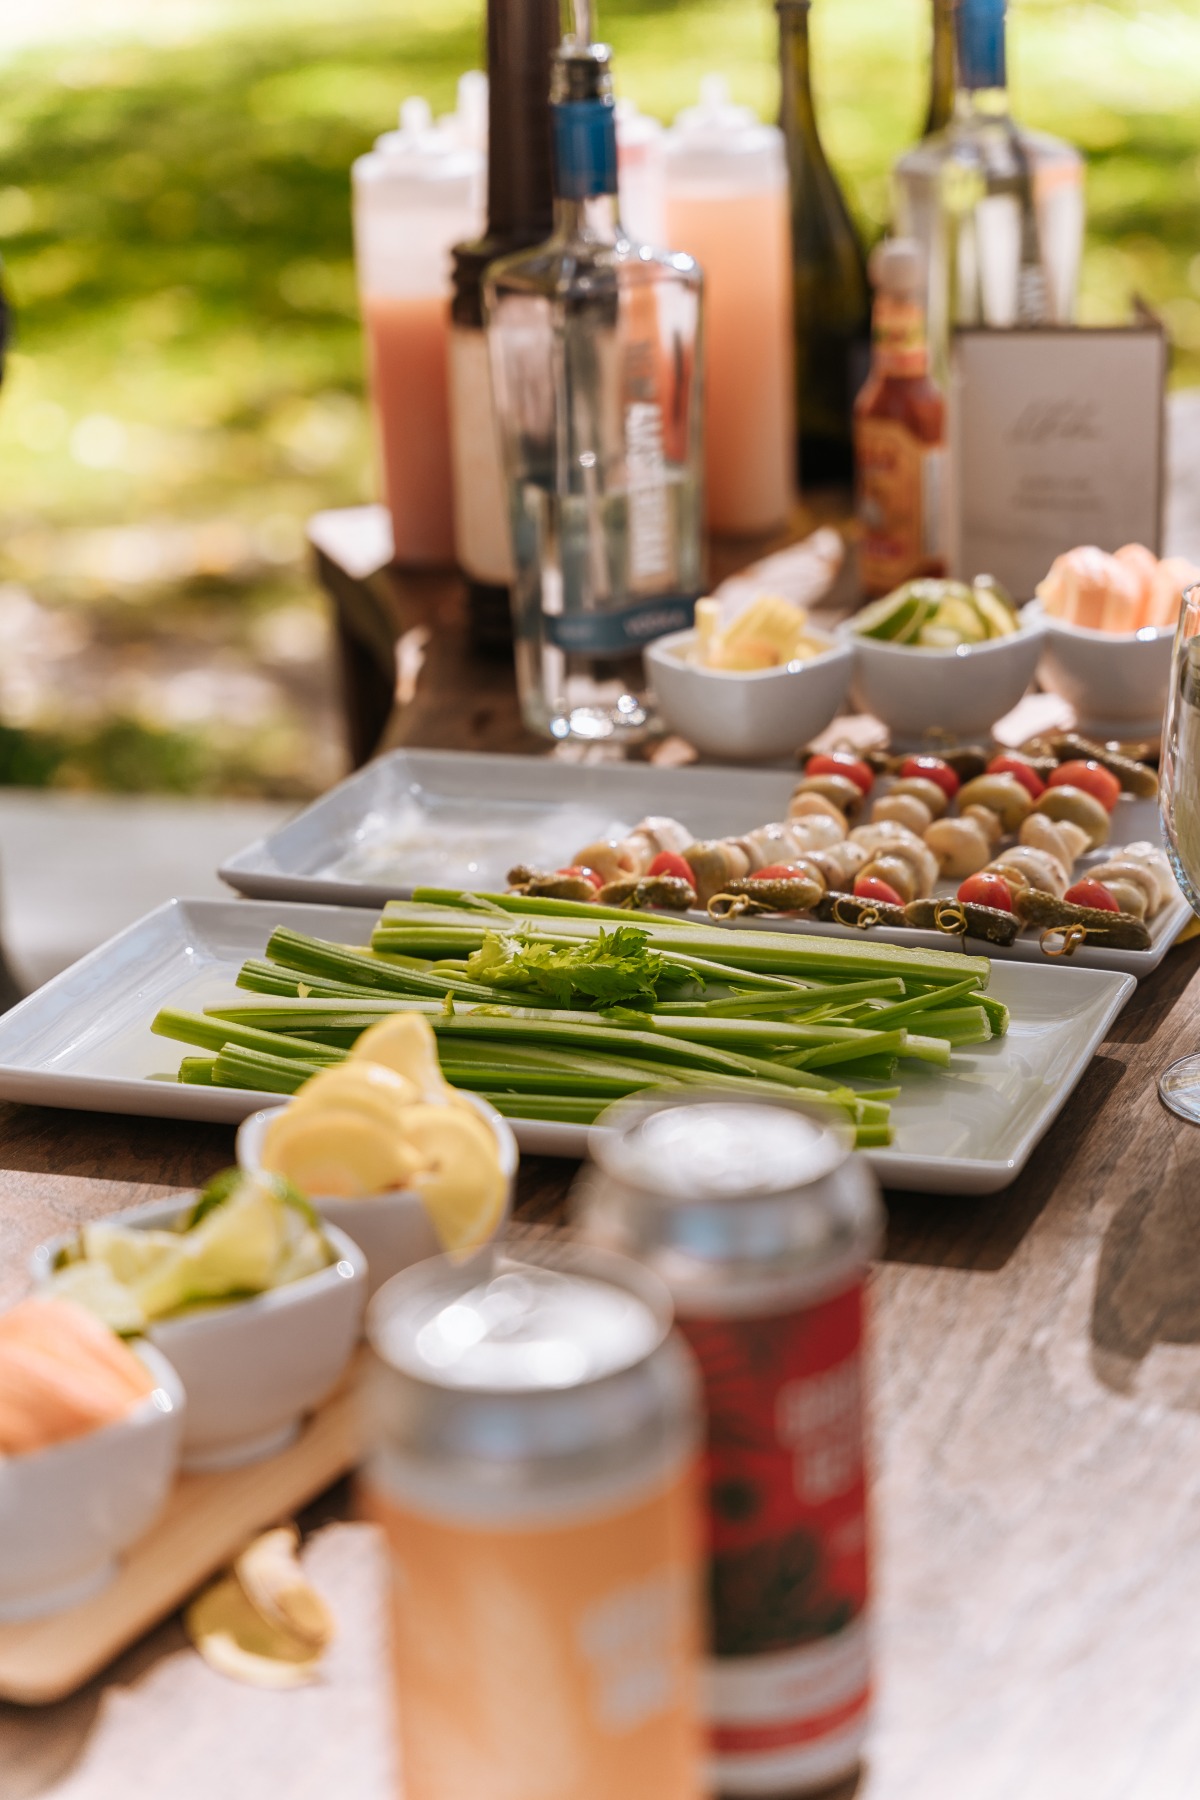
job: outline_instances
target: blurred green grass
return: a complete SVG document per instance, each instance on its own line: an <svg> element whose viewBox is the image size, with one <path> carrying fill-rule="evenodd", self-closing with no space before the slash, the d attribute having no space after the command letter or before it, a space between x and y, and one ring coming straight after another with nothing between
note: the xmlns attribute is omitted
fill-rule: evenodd
<svg viewBox="0 0 1200 1800"><path fill-rule="evenodd" d="M17 349L0 405L0 573L48 607L138 614L161 640L188 608L205 610L216 635L252 662L254 619L278 606L315 605L303 562L303 522L312 511L371 498L373 481L351 254L348 170L412 91L447 109L458 72L480 61L482 0L338 0L245 0L238 6L213 0L202 31L29 50L0 64L0 247L19 320ZM1165 314L1176 344L1174 380L1200 380L1200 6L1126 0L1015 0L1009 29L1014 107L1026 122L1071 138L1088 154L1089 229L1082 312L1091 321L1123 318L1135 289ZM818 106L825 139L868 237L886 224L888 166L916 133L925 103L928 0L816 0L813 27ZM775 107L774 15L766 0L601 0L601 25L616 47L620 89L665 118L693 98L703 72L724 69L735 95L769 115ZM168 745L157 773L152 745L141 754L148 785L185 785L194 762L210 787L255 785L255 750L249 736L225 760L179 752L180 723L151 709L133 725ZM78 751L109 728L103 715L82 726L58 696L10 721L57 744L74 780L114 781L115 762ZM297 713L261 771L261 786L304 787L305 730ZM164 530L193 526L192 549L162 553Z"/></svg>

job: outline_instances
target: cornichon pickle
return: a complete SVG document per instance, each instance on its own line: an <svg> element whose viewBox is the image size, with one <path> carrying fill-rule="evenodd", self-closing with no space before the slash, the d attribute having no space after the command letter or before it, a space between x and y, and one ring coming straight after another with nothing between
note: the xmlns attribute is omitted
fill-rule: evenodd
<svg viewBox="0 0 1200 1800"><path fill-rule="evenodd" d="M1066 930L1073 925L1085 928L1088 942L1102 948L1144 950L1150 948L1151 936L1144 922L1128 914L1076 905L1036 889L1027 888L1014 895L1014 910L1022 923L1042 929Z"/></svg>
<svg viewBox="0 0 1200 1800"><path fill-rule="evenodd" d="M817 903L815 910L819 919L849 926L862 924L864 928L874 924L903 927L907 924L904 908L890 903L858 898L851 893L828 892Z"/></svg>
<svg viewBox="0 0 1200 1800"><path fill-rule="evenodd" d="M962 934L1000 946L1011 945L1021 929L1021 922L1014 914L997 908L933 897L915 900L904 907L906 921L917 929L957 930L956 915L966 921L966 931Z"/></svg>

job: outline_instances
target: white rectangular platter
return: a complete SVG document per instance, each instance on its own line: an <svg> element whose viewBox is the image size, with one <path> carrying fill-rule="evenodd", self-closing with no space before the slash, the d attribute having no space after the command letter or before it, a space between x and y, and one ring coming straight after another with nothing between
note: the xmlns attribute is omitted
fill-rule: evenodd
<svg viewBox="0 0 1200 1800"><path fill-rule="evenodd" d="M517 862L557 869L590 839L623 834L647 814L681 818L699 838L731 837L783 816L800 771L698 767L662 769L640 764L579 765L543 758L436 751L395 751L352 775L278 830L248 846L220 868L221 877L239 892L254 898L374 906L424 885L504 890L508 870ZM1142 976L1156 968L1190 913L1181 892L1152 921L1150 949L1126 952L1083 945L1070 957L1070 967L1090 966ZM1162 839L1156 802L1123 796L1113 817L1112 844ZM942 932L875 927L872 934L888 942L946 949L955 941ZM1037 933L1025 932L1012 946L987 950L994 958L1047 963ZM854 936L854 928L824 922L754 919L757 928ZM967 950L978 955L985 947L973 941Z"/></svg>
<svg viewBox="0 0 1200 1800"><path fill-rule="evenodd" d="M261 956L276 925L350 944L366 944L376 916L362 907L177 899L151 913L0 1017L0 1099L92 1110L234 1122L279 1096L149 1079L174 1072L188 1047L151 1034L150 1021L164 1004L193 1011L231 997L236 973L246 957ZM894 1145L866 1153L885 1186L958 1195L994 1192L1013 1180L1063 1105L1136 983L1122 973L996 963L989 990L1012 1009L1011 1031L976 1050L956 1053L954 1073L906 1071L902 1095L893 1105ZM513 1121L521 1147L532 1153L582 1156L587 1132L575 1126Z"/></svg>

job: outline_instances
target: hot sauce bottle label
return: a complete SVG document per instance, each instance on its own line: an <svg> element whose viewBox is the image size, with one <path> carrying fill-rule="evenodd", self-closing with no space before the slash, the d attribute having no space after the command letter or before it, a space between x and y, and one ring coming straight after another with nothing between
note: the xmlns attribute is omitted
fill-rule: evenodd
<svg viewBox="0 0 1200 1800"><path fill-rule="evenodd" d="M928 373L928 352L924 309L918 302L900 299L881 291L875 298L872 319L873 364L878 373L885 376L918 377Z"/></svg>
<svg viewBox="0 0 1200 1800"><path fill-rule="evenodd" d="M680 1319L679 1323L703 1370L709 1421L706 1472L709 1509L711 1601L717 1658L756 1656L827 1641L847 1629L866 1607L868 1581L861 1361L863 1320L862 1286L858 1284L817 1305L782 1315Z"/></svg>
<svg viewBox="0 0 1200 1800"><path fill-rule="evenodd" d="M937 551L943 454L941 448L925 445L897 420L866 416L856 420L855 441L859 495L858 512L865 528L860 550L860 571L864 585L871 591L883 592L914 576L940 574L944 565Z"/></svg>

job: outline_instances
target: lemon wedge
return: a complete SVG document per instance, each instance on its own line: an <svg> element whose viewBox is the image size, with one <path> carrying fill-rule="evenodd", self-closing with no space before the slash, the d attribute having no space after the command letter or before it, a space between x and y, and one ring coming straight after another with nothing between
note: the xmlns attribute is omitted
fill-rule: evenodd
<svg viewBox="0 0 1200 1800"><path fill-rule="evenodd" d="M285 1176L305 1193L346 1198L382 1192L404 1186L419 1160L409 1147L404 1121L415 1108L404 1108L389 1124L347 1107L292 1106L288 1106L271 1120L264 1135L261 1155L263 1167Z"/></svg>
<svg viewBox="0 0 1200 1800"><path fill-rule="evenodd" d="M423 1099L421 1091L413 1081L391 1068L375 1062L349 1061L320 1071L305 1082L293 1098L290 1111L309 1110L314 1107L353 1111L394 1130L400 1108Z"/></svg>
<svg viewBox="0 0 1200 1800"><path fill-rule="evenodd" d="M446 1086L439 1063L435 1036L427 1020L421 1013L395 1015L381 1020L363 1033L349 1053L350 1064L362 1062L379 1064L405 1077L413 1083L426 1101L442 1097Z"/></svg>
<svg viewBox="0 0 1200 1800"><path fill-rule="evenodd" d="M496 1229L503 1215L506 1187L495 1139L483 1120L460 1109L427 1103L407 1109L404 1115L405 1136L419 1162L410 1180L422 1198L440 1243L450 1255L464 1255L486 1241Z"/></svg>

